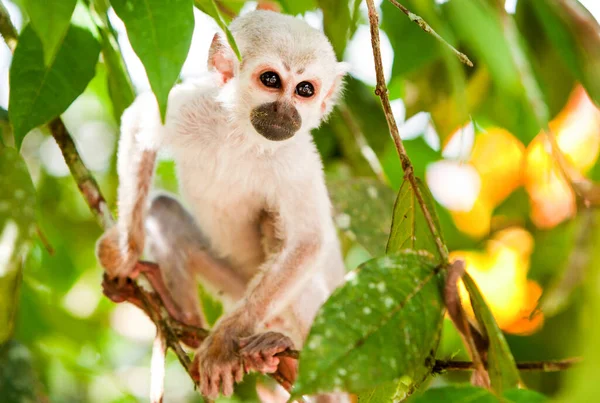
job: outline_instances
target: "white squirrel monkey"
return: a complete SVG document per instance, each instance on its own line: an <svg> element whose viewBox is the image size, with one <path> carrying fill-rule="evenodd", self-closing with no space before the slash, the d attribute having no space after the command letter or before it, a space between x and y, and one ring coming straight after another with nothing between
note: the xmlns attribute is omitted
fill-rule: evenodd
<svg viewBox="0 0 600 403"><path fill-rule="evenodd" d="M170 93L165 125L161 123L154 95L150 93L139 96L123 116L118 156L119 189L118 196L119 217L117 225L102 237L98 246L98 257L110 276L123 277L130 275L146 245L160 267L163 279L178 308L179 319L193 325L205 326L197 295L196 279L234 304L216 324L197 352L201 393L211 398L232 394L234 382L242 380L245 368L272 373L282 364L296 376L294 360L276 357L277 353L291 347L300 348L318 310L335 288L343 282L344 265L332 217L331 204L325 184L321 160L310 134L331 111L340 95L346 64L337 61L332 47L323 33L294 17L260 9L233 20L230 28L242 55L241 64L226 41L216 34L208 58L209 73L200 81L176 86ZM176 162L181 192L189 212L174 198L162 195L148 202L156 155L158 150L167 150ZM343 401L346 395L323 395L317 401Z"/></svg>

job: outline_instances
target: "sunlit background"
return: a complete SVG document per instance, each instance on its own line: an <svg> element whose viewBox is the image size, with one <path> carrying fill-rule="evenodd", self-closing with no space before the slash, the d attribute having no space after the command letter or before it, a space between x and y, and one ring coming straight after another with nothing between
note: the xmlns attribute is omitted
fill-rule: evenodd
<svg viewBox="0 0 600 403"><path fill-rule="evenodd" d="M467 268L483 292L501 328L514 337L508 337L517 357L532 360L542 350L566 352L556 347L560 341L545 338L544 332L555 332L559 322L546 329L547 316L564 315L568 304L553 276L565 262L565 257L553 261L552 255L575 235L571 219L576 215L576 198L552 156L545 135L541 133L527 145L506 129L471 120L460 122L451 134L439 135L428 112L411 110L411 117L407 114L406 98L410 98L410 89L406 88L402 99L394 95L393 62L403 54L395 54L386 32L381 30L384 72L390 81L393 111L404 140L422 139L427 148L422 153L434 153L440 157L424 166L424 176L436 201L449 212L449 219L471 247L451 250L453 257L466 259ZM38 191L42 211L56 213L40 217L44 234L53 250L53 256L39 242L25 278L20 316L19 339L30 343L39 366L47 369L43 376L56 401L124 402L147 399L149 388L149 353L154 335L153 325L138 309L126 304L114 305L103 297L99 285L101 270L93 259L93 241L99 234L83 201L72 184L68 169L53 138L37 128L26 137L22 150ZM75 101L63 116L86 165L95 173L107 198L114 202L115 185L114 162L119 127L112 114L105 84L105 72L101 69L84 94ZM580 85L574 85L566 103L552 119L551 126L571 172L584 176L595 168L600 148L600 112ZM192 45L181 75L183 79L198 77L205 72L209 44L218 28L214 21L195 9L196 22ZM360 24L346 49L344 59L351 64L351 75L369 86L375 86L375 74L371 54L368 24ZM149 91L149 83L142 65L129 44L123 24L112 10L109 19L118 33L119 43L136 91ZM178 362L171 357L168 362L166 401L177 402L194 395L191 384ZM10 52L3 41L0 45L0 107L8 109ZM157 186L172 191L177 190L172 163L164 159L158 167ZM401 178L393 149L386 150L381 159L392 186L398 188ZM445 327L449 336L444 339L442 351L449 356L460 351L460 341L449 325ZM556 391L555 378L532 375L528 381L551 393ZM4 0L13 22L19 30L24 22L18 6ZM315 27L322 28L323 18L321 12L307 12L302 18ZM369 256L353 248L348 255L348 266L352 267ZM580 0L596 19L600 19L600 1ZM518 335L532 335L539 348L530 350ZM504 6L509 13L515 13L518 0L508 0ZM530 215L527 223L514 211L516 206ZM240 13L254 9L257 4L247 1ZM335 172L337 166L333 162L327 171ZM366 5L360 7L366 23ZM469 304L466 292L462 290L464 302ZM548 287L548 299L540 298Z"/></svg>

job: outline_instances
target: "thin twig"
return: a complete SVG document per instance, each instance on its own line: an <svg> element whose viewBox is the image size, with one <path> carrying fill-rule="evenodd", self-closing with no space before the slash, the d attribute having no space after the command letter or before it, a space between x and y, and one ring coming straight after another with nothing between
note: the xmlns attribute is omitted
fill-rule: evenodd
<svg viewBox="0 0 600 403"><path fill-rule="evenodd" d="M18 35L17 31L10 19L10 15L0 0L0 35L3 35L4 40L11 52L14 52L15 48L16 48Z"/></svg>
<svg viewBox="0 0 600 403"><path fill-rule="evenodd" d="M409 17L410 20L414 22L424 31L432 35L439 41L444 44L457 56L460 61L470 67L474 66L473 62L469 59L467 55L459 51L445 40L421 17L413 13L404 6L399 3L395 0L389 0L391 3Z"/></svg>
<svg viewBox="0 0 600 403"><path fill-rule="evenodd" d="M371 40L373 51L377 81L375 93L380 97L387 123L398 153L404 173L405 179L409 181L419 205L423 211L428 227L434 238L439 254L445 264L448 260L448 251L434 222L432 212L429 211L415 177L412 164L403 145L390 103L384 75L380 48L379 25L379 18L373 0L367 0L368 13L370 24Z"/></svg>
<svg viewBox="0 0 600 403"><path fill-rule="evenodd" d="M524 362L520 362L516 364L517 368L522 371L530 371L553 372L561 371L569 369L578 363L582 362L582 358L576 357L563 360ZM436 360L434 367L433 365L432 373L442 373L448 371L471 371L476 369L476 365L472 362L468 361L454 361Z"/></svg>
<svg viewBox="0 0 600 403"><path fill-rule="evenodd" d="M80 190L96 219L102 228L106 229L112 225L113 221L112 215L95 179L83 162L77 150L74 142L71 136L68 132L61 118L54 118L48 125L51 133L60 148L68 167Z"/></svg>
<svg viewBox="0 0 600 403"><path fill-rule="evenodd" d="M39 226L40 225L36 225L36 233L42 244L48 253L49 255L53 256L55 252L55 251L48 239Z"/></svg>

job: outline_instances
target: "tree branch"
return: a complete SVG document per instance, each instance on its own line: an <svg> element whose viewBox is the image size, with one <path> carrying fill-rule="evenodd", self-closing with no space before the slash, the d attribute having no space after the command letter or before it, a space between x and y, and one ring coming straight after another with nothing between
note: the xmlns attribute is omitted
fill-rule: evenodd
<svg viewBox="0 0 600 403"><path fill-rule="evenodd" d="M439 254L445 264L448 260L448 251L434 222L432 212L429 211L415 177L412 164L403 145L390 103L384 75L380 48L379 25L379 18L373 0L367 0L368 14L370 23L371 41L373 52L377 81L375 93L380 97L383 109L390 133L394 141L401 163L405 178L410 184L420 207L425 217L428 227L434 238Z"/></svg>
<svg viewBox="0 0 600 403"><path fill-rule="evenodd" d="M81 192L100 226L105 229L109 228L113 223L112 215L95 179L83 162L76 148L76 146L71 136L68 132L61 118L57 117L51 121L48 125L49 130L60 148L67 165Z"/></svg>
<svg viewBox="0 0 600 403"><path fill-rule="evenodd" d="M578 357L561 360L524 362L520 362L516 364L517 368L522 371L530 371L553 372L561 371L569 369L583 360ZM438 374L448 371L471 371L476 369L476 365L472 362L466 361L454 361L436 360L431 373Z"/></svg>
<svg viewBox="0 0 600 403"><path fill-rule="evenodd" d="M12 23L9 14L4 6L0 0L0 33L11 52L15 50L17 43L18 34L16 29Z"/></svg>
<svg viewBox="0 0 600 403"><path fill-rule="evenodd" d="M473 62L469 59L467 55L459 51L445 40L421 17L413 13L404 6L395 0L389 0L391 3L409 17L410 20L414 22L424 31L432 35L439 41L445 45L457 56L460 61L470 67L474 66Z"/></svg>

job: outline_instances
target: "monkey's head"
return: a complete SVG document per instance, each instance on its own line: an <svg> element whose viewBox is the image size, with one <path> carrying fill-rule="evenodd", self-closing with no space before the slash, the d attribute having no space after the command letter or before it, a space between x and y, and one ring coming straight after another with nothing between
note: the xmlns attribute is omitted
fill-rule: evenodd
<svg viewBox="0 0 600 403"><path fill-rule="evenodd" d="M341 92L343 77L347 70L347 65L337 61L332 46L324 34L300 19L270 11L257 10L233 20L230 28L242 56L241 64L224 38L216 34L211 46L208 63L209 69L219 73L225 86L223 93L232 95L224 102L234 102L233 108L235 123L243 127L247 125L266 139L276 141L289 139L299 131L306 132L316 127L331 111Z"/></svg>

